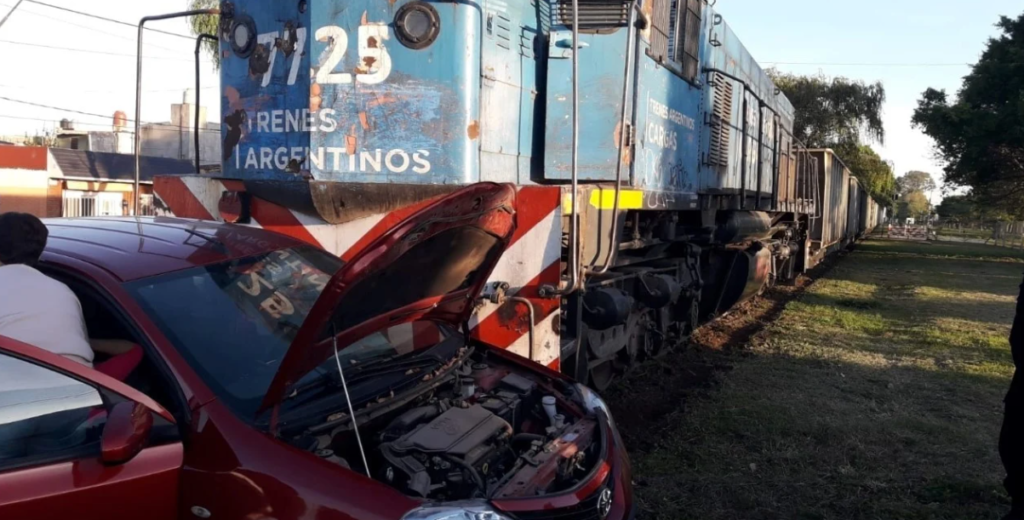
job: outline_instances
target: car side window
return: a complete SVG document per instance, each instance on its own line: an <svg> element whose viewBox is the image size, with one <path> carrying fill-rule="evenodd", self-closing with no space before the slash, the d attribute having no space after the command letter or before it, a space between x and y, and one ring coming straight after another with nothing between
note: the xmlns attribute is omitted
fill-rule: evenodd
<svg viewBox="0 0 1024 520"><path fill-rule="evenodd" d="M107 408L102 395L96 388L51 369L0 352L0 471L26 466L64 461L96 456L100 453L100 437L105 421Z"/></svg>

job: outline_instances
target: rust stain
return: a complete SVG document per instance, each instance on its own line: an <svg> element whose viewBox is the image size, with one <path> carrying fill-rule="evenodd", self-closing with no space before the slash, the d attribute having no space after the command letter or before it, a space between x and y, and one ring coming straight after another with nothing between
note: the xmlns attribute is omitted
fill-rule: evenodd
<svg viewBox="0 0 1024 520"><path fill-rule="evenodd" d="M367 57L363 59L364 64L367 69L372 69L373 66L376 62L376 58L372 57Z"/></svg>
<svg viewBox="0 0 1024 520"><path fill-rule="evenodd" d="M361 111L358 115L359 117L360 123L363 129L363 130L370 131L370 124L369 126L367 115L365 111Z"/></svg>
<svg viewBox="0 0 1024 520"><path fill-rule="evenodd" d="M372 108L378 106L392 103L397 102L397 98L387 94L377 96L373 99L366 101L366 108Z"/></svg>
<svg viewBox="0 0 1024 520"><path fill-rule="evenodd" d="M613 133L614 146L620 149L620 161L629 165L631 161L631 150L629 146L623 146L622 126L621 122L617 123Z"/></svg>
<svg viewBox="0 0 1024 520"><path fill-rule="evenodd" d="M227 86L224 90L224 94L228 101L230 108L237 110L242 108L240 101L241 101L241 97L239 92L236 88L231 86Z"/></svg>
<svg viewBox="0 0 1024 520"><path fill-rule="evenodd" d="M371 36L367 40L367 44L368 48L376 48L378 47L378 43L376 38Z"/></svg>
<svg viewBox="0 0 1024 520"><path fill-rule="evenodd" d="M474 120L470 124L467 129L468 136L472 141L478 138L480 133L479 129L479 125L478 121Z"/></svg>
<svg viewBox="0 0 1024 520"><path fill-rule="evenodd" d="M346 151L348 155L354 155L356 150L357 142L357 138L355 134L356 130L355 125L352 125L349 134L345 136L346 147Z"/></svg>
<svg viewBox="0 0 1024 520"><path fill-rule="evenodd" d="M310 87L310 112L318 112L321 106L322 102L322 88L318 83L313 83Z"/></svg>

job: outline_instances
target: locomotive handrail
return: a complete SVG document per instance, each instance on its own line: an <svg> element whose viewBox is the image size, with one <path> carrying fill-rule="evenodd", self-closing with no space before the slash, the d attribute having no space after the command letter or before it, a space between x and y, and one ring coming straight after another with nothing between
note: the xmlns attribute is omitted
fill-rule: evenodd
<svg viewBox="0 0 1024 520"><path fill-rule="evenodd" d="M619 151L617 165L613 207L611 222L610 252L603 266L594 270L587 270L591 274L600 275L606 273L613 263L615 254L618 248L618 220L620 209L620 197L622 181L623 161L623 148L629 145L632 138L627 131L627 119L628 115L627 104L629 97L633 59L636 50L635 45L635 20L636 13L639 8L636 0L630 0L627 39L627 46L620 121Z"/></svg>
<svg viewBox="0 0 1024 520"><path fill-rule="evenodd" d="M201 84L200 59L201 45L204 40L216 42L219 41L216 36L204 33L197 36L195 50L195 68L196 72L195 79L195 103L194 134L195 158L195 166L197 175L201 173L200 152L200 121L201 105L200 100Z"/></svg>
<svg viewBox="0 0 1024 520"><path fill-rule="evenodd" d="M134 158L134 176L133 195L134 201L132 215L138 216L141 201L140 190L141 125L141 111L143 48L144 25L148 22L202 15L220 15L220 9L203 9L185 11L161 15L147 16L142 18L138 25L137 54L136 102L135 111Z"/></svg>

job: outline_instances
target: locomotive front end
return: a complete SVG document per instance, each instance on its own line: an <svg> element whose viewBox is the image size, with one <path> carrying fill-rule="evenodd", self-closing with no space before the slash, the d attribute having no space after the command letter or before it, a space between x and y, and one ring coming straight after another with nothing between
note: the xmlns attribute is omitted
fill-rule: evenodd
<svg viewBox="0 0 1024 520"><path fill-rule="evenodd" d="M250 0L223 3L221 21L222 104L224 177L247 180L295 180L299 178L357 183L460 185L478 181L478 111L481 11L471 4L362 0L339 2L332 0Z"/></svg>

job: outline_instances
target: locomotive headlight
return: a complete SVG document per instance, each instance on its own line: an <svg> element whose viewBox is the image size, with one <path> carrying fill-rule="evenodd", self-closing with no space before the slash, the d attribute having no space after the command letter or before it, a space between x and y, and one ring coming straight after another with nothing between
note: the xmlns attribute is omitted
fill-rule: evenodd
<svg viewBox="0 0 1024 520"><path fill-rule="evenodd" d="M251 55L256 46L256 30L255 23L252 18L244 15L239 15L231 24L228 36L229 41L233 51L240 57L247 58Z"/></svg>
<svg viewBox="0 0 1024 520"><path fill-rule="evenodd" d="M420 507L402 516L402 520L511 520L510 518L495 510L485 502L479 501L450 502L443 505Z"/></svg>
<svg viewBox="0 0 1024 520"><path fill-rule="evenodd" d="M251 38L248 27L243 24L236 25L232 36L234 45L240 48L244 48L248 46Z"/></svg>
<svg viewBox="0 0 1024 520"><path fill-rule="evenodd" d="M428 3L417 0L402 6L395 15L395 33L398 40L407 47L413 49L422 49L434 42L438 36L440 28L440 20L437 11Z"/></svg>

